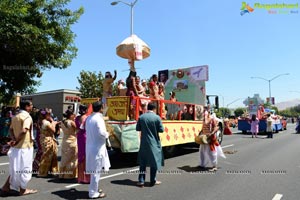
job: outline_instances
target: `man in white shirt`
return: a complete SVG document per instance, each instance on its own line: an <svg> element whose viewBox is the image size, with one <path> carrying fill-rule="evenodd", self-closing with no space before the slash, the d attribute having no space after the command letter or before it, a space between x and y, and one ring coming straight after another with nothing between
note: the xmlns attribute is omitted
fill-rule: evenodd
<svg viewBox="0 0 300 200"><path fill-rule="evenodd" d="M103 111L103 104L99 101L92 104L93 109L93 113L86 119L86 123L85 125L87 138L86 143L86 173L90 174L91 180L90 178L89 193L89 198L93 199L96 198L103 198L107 195L104 193L99 191L100 174L102 170L108 171L110 167L110 162L106 146L106 140L109 135L106 128L102 113Z"/></svg>

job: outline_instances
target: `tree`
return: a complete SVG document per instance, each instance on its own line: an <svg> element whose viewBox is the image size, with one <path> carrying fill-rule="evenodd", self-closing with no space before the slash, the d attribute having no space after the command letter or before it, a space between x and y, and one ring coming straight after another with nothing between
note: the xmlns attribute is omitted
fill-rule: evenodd
<svg viewBox="0 0 300 200"><path fill-rule="evenodd" d="M231 112L229 108L225 108L221 107L222 108L219 108L217 113L215 114L219 117L229 117L231 114Z"/></svg>
<svg viewBox="0 0 300 200"><path fill-rule="evenodd" d="M0 7L0 82L6 83L0 85L0 101L4 102L8 102L15 93L28 93L33 91L34 87L39 85L39 78L41 78L45 69L57 68L62 69L67 68L71 63L72 59L76 57L77 49L74 44L74 39L75 35L71 30L71 25L75 23L83 13L83 8L73 11L65 7L70 0L53 0L49 1L45 0L0 0Z"/></svg>
<svg viewBox="0 0 300 200"><path fill-rule="evenodd" d="M283 116L290 117L295 117L300 116L300 104L298 105L290 108L284 109L286 110L279 111L279 114Z"/></svg>
<svg viewBox="0 0 300 200"><path fill-rule="evenodd" d="M244 108L239 108L235 109L234 113L236 117L242 116L246 111L246 109Z"/></svg>
<svg viewBox="0 0 300 200"><path fill-rule="evenodd" d="M83 69L80 73L80 77L77 77L80 87L76 87L81 93L81 98L91 98L102 97L103 91L103 83L104 77L100 71L97 75L96 72L84 71Z"/></svg>
<svg viewBox="0 0 300 200"><path fill-rule="evenodd" d="M75 88L78 89L81 93L81 98L93 98L102 97L103 93L103 83L104 77L101 72L98 72L98 74L95 72L86 71L82 70L80 73L80 77L77 77L77 79L79 83L80 86ZM117 84L115 81L113 84L113 96L117 94Z"/></svg>

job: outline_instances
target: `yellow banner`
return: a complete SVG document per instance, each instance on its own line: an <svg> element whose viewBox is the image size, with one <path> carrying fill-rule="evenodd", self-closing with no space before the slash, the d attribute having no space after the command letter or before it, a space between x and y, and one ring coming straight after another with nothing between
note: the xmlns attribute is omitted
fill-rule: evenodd
<svg viewBox="0 0 300 200"><path fill-rule="evenodd" d="M80 102L81 102L81 104L87 105L91 104L100 100L99 98L82 98Z"/></svg>
<svg viewBox="0 0 300 200"><path fill-rule="evenodd" d="M108 97L107 100L108 109L107 114L110 120L127 120L128 112L129 108L130 98L128 97Z"/></svg>
<svg viewBox="0 0 300 200"><path fill-rule="evenodd" d="M164 131L165 132L160 134L160 138L162 146L170 146L180 144L191 143L195 141L194 139L196 135L200 134L199 133L202 129L202 121L163 121Z"/></svg>

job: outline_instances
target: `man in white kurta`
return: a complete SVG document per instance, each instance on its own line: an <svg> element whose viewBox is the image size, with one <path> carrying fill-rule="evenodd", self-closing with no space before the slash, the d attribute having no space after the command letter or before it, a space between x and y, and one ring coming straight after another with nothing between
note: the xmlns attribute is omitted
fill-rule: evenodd
<svg viewBox="0 0 300 200"><path fill-rule="evenodd" d="M31 117L29 113L32 109L32 103L29 101L22 101L21 104L21 110L16 116L12 118L12 122L10 128L10 130L12 141L10 142L11 146L10 150L8 151L9 163L9 176L6 182L2 188L2 193L7 193L8 195L11 188L15 190L19 190L21 196L35 193L38 191L26 188L32 176L33 149L33 135L32 128L33 122Z"/></svg>
<svg viewBox="0 0 300 200"><path fill-rule="evenodd" d="M102 198L106 196L104 193L99 193L99 187L98 189L100 178L100 174L102 170L107 171L109 170L110 164L109 158L106 146L106 140L109 135L106 128L102 113L103 111L103 106L101 102L94 102L93 105L93 113L86 119L86 123L85 125L87 138L86 143L86 173L90 174L91 180L90 178L89 193L89 198Z"/></svg>

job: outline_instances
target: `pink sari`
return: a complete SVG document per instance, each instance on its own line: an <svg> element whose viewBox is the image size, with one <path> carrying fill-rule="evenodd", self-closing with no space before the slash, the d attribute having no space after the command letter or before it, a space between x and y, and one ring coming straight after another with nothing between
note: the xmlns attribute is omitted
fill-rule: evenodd
<svg viewBox="0 0 300 200"><path fill-rule="evenodd" d="M80 126L83 124L84 125L85 122L82 122L81 121L81 116L77 116L75 120L75 123L78 131L77 132L77 136L78 154L78 183L89 183L90 181L90 176L89 174L85 174L85 172L86 166L85 168L86 160L85 162L86 152L85 150L86 146L86 130L85 130L84 126ZM80 129L83 128L84 128L84 129Z"/></svg>

